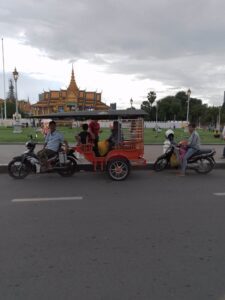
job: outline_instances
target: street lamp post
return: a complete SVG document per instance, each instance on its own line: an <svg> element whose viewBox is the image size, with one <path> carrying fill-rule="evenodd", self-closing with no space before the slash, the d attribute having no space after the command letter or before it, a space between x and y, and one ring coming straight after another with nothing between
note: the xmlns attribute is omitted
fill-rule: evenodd
<svg viewBox="0 0 225 300"><path fill-rule="evenodd" d="M16 100L16 115L18 115L18 104L17 89L17 82L19 75L19 74L16 69L16 67L13 72L13 76L15 83L15 94L16 98L15 96Z"/></svg>
<svg viewBox="0 0 225 300"><path fill-rule="evenodd" d="M189 122L189 107L190 101L191 91L192 90L188 89L187 94L188 98L187 105L187 116L186 119L188 125Z"/></svg>
<svg viewBox="0 0 225 300"><path fill-rule="evenodd" d="M15 121L14 126L14 131L12 132L16 133L20 133L22 132L20 120L21 119L21 115L18 112L18 99L17 86L17 82L19 75L19 74L16 69L17 68L15 68L12 74L13 74L13 76L15 83L15 90L16 106L16 111L14 115L13 116L13 117Z"/></svg>
<svg viewBox="0 0 225 300"><path fill-rule="evenodd" d="M131 109L133 108L133 99L132 98L130 99Z"/></svg>

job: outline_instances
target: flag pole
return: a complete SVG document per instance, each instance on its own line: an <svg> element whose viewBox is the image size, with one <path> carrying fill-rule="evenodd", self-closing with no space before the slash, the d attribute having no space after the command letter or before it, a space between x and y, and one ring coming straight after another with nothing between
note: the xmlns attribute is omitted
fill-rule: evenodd
<svg viewBox="0 0 225 300"><path fill-rule="evenodd" d="M6 120L7 118L7 112L6 103L6 99L5 84L5 67L4 54L4 50L3 37L2 39L2 53L3 69L3 85L4 101L4 116Z"/></svg>

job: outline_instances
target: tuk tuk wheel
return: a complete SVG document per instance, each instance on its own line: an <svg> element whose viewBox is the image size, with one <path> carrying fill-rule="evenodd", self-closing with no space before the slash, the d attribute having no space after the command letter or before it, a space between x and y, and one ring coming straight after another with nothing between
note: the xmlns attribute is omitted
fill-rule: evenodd
<svg viewBox="0 0 225 300"><path fill-rule="evenodd" d="M125 180L129 174L130 170L130 166L129 162L125 159L121 158L114 158L116 159L112 159L108 162L107 167L108 174L111 179L118 181Z"/></svg>

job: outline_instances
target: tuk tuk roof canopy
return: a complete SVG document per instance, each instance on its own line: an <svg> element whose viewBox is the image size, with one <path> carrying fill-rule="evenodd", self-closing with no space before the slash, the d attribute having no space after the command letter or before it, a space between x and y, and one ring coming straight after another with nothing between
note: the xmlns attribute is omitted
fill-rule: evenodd
<svg viewBox="0 0 225 300"><path fill-rule="evenodd" d="M84 120L90 119L105 120L110 120L122 118L123 119L135 119L141 117L147 116L147 114L144 110L138 109L140 110L134 109L128 109L124 110L119 110L99 111L83 111L65 112L61 112L44 115L32 116L32 118L37 118L44 119L44 118L51 119L65 119Z"/></svg>

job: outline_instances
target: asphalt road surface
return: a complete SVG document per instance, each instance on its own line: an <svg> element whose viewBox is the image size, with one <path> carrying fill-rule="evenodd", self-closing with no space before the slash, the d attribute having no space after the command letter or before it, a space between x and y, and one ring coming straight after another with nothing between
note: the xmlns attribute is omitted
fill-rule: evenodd
<svg viewBox="0 0 225 300"><path fill-rule="evenodd" d="M225 170L215 170L210 174L201 176L190 171L186 177L177 177L174 170L157 173L150 171L134 171L125 182L113 182L104 173L81 172L70 178L62 178L56 174L33 175L23 180L14 180L6 175L0 175L0 235L1 239L0 256L0 299L9 300L71 299L86 300L177 300L225 300Z"/></svg>

